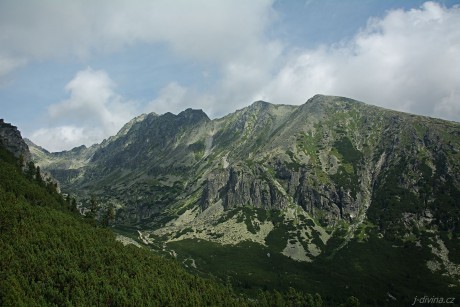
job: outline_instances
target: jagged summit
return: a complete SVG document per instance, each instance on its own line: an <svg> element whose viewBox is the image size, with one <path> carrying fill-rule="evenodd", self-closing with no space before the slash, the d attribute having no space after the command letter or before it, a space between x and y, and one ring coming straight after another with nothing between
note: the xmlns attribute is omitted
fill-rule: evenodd
<svg viewBox="0 0 460 307"><path fill-rule="evenodd" d="M191 120L206 120L206 121L210 120L207 114L201 109L197 109L187 108L187 109L181 112L176 116L180 117L187 118Z"/></svg>

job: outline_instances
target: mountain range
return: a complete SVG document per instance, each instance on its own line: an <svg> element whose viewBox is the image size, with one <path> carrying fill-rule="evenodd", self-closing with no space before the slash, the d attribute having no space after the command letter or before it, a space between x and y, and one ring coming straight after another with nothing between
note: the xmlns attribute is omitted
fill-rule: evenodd
<svg viewBox="0 0 460 307"><path fill-rule="evenodd" d="M441 296L460 293L460 123L420 116L384 109L343 97L316 95L300 106L276 105L261 101L223 117L211 120L202 110L188 109L178 114L144 114L131 120L116 135L90 147L81 146L68 151L51 153L27 140L34 162L58 181L63 192L75 196L84 215L97 208L99 219L111 210L115 213L111 224L121 240L130 240L160 253L173 255L191 271L230 280L235 287L250 292L263 287L312 289L334 302L334 297L345 298L353 295L368 304L408 303L426 294Z"/></svg>

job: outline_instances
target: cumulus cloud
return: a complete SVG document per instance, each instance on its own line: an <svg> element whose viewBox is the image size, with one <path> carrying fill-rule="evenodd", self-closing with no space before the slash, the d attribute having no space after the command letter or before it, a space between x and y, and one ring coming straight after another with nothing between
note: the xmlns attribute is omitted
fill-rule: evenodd
<svg viewBox="0 0 460 307"><path fill-rule="evenodd" d="M3 55L0 52L0 88L3 84L8 82L8 80L7 76L13 71L22 66L26 64L26 59L18 57Z"/></svg>
<svg viewBox="0 0 460 307"><path fill-rule="evenodd" d="M89 145L99 142L103 137L101 129L85 127L69 126L60 126L48 128L41 128L34 132L31 137L32 140L41 146L52 152L65 150L73 148L84 144Z"/></svg>
<svg viewBox="0 0 460 307"><path fill-rule="evenodd" d="M0 2L0 53L12 54L29 59L40 59L53 57L74 56L84 58L95 52L113 51L128 45L141 42L148 43L166 43L180 54L204 60L221 60L232 56L236 53L244 53L254 44L259 44L254 39L261 35L266 26L275 15L271 7L273 0L256 0L252 1L238 0L215 1L201 0L193 1L181 0L172 2L168 0L140 0L135 3L121 0L106 0L94 1L80 0L60 2L49 0L39 1L27 0L21 1L8 0Z"/></svg>
<svg viewBox="0 0 460 307"><path fill-rule="evenodd" d="M292 55L287 63L276 75L271 82L259 92L259 96L278 103L302 103L314 94L319 93L348 96L370 103L403 111L445 118L460 121L460 32L460 9L457 5L449 9L433 2L427 2L418 9L390 11L385 17L380 19L374 18L369 20L367 26L347 42L331 46L325 46L312 50L304 50Z"/></svg>
<svg viewBox="0 0 460 307"><path fill-rule="evenodd" d="M115 85L105 71L88 68L77 73L73 79L67 84L65 89L69 94L69 98L56 104L51 105L48 110L50 119L51 127L47 128L41 128L32 134L31 139L47 149L53 151L67 149L84 144L88 146L100 141L109 136L116 134L121 127L136 115L139 107L137 102L127 100L115 92Z"/></svg>
<svg viewBox="0 0 460 307"><path fill-rule="evenodd" d="M174 114L178 114L188 108L201 109L205 111L210 116L215 115L215 106L219 105L217 102L217 96L210 93L201 93L195 89L183 86L175 82L171 82L161 89L157 97L148 103L146 107L143 109L145 113L154 112L158 114L163 114L167 112L170 112Z"/></svg>
<svg viewBox="0 0 460 307"><path fill-rule="evenodd" d="M219 78L213 86L202 91L195 88L182 85L177 82L171 82L161 89L157 97L150 102L145 110L149 112L153 111L159 114L169 112L177 113L187 108L203 109L210 117L219 117L227 114L245 106L258 99L258 90L260 89L271 80L273 73L283 56L283 47L281 43L277 41L270 41L263 44L253 45L249 51L243 55L236 55L231 59L221 62L219 68Z"/></svg>
<svg viewBox="0 0 460 307"><path fill-rule="evenodd" d="M148 112L154 112L158 114L162 114L167 112L178 113L184 110L187 106L190 107L190 100L187 99L187 92L190 92L190 90L183 86L182 86L175 82L172 82L164 87L160 92L157 98L150 102L145 109Z"/></svg>
<svg viewBox="0 0 460 307"><path fill-rule="evenodd" d="M277 58L282 49L280 44L265 37L265 30L277 17L272 5L275 0L229 0L217 1L201 0L193 1L181 0L172 2L168 0L140 0L133 3L120 0L105 0L97 1L77 0L58 4L51 0L37 1L25 0L20 3L12 0L0 1L0 74L6 75L17 67L19 59L31 62L35 60L76 57L85 62L94 55L109 54L126 47L138 44L153 46L160 44L167 46L173 55L200 63L215 65L224 79L206 93L200 93L192 88L187 88L187 100L181 100L167 106L177 105L177 109L166 109L164 102L171 93L178 90L176 81L171 80L157 98L151 100L159 105L154 107L152 102L147 110L178 111L179 106L189 107L194 106L205 108L209 112L221 115L232 110L230 101L238 101L237 105L243 105L254 93L254 88L259 88L270 79L271 61ZM69 103L56 109L73 108ZM9 65L1 70L2 61ZM1 54L14 54L14 57L6 57Z"/></svg>

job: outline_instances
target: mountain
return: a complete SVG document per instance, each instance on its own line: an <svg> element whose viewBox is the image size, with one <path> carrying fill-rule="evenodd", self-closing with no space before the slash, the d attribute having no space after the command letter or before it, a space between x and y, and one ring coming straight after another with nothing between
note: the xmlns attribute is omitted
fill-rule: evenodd
<svg viewBox="0 0 460 307"><path fill-rule="evenodd" d="M29 162L27 171L23 169L24 157L30 156L27 146L16 127L1 121L0 134L0 306L145 306L299 306L322 306L322 301L318 293L314 296L291 290L286 294L265 291L251 298L235 293L230 287L215 279L207 279L193 275L185 271L176 261L155 254L126 237L116 236L111 230L96 224L92 218L84 217L74 211L70 201L66 200L54 189L54 185L41 179L38 169Z"/></svg>
<svg viewBox="0 0 460 307"><path fill-rule="evenodd" d="M77 195L83 206L89 207L92 199L97 201L101 211L116 208L115 228L153 249L174 253L188 268L232 279L237 286L251 290L261 286L305 288L325 279L324 272L333 267L337 269L335 278L328 279L329 285L313 286L316 292L327 291L327 295L340 297L355 296L372 304L395 300L412 303L415 296L439 291L433 295L458 293L460 270L458 262L460 254L460 123L397 112L369 105L348 98L316 95L301 106L276 105L260 101L219 119L210 120L203 111L188 109L176 115L170 113L141 115L130 122L115 136L89 148L81 147L63 153L49 153L30 144L35 161L60 181L63 190ZM349 280L350 273L373 285L372 289ZM411 277L425 279L425 285L417 288ZM278 285L280 270L286 273L286 283ZM347 290L337 291L331 286L341 287L343 283L349 283ZM395 266L389 271L384 267L389 261ZM251 266L241 265L240 261L247 261ZM251 271L250 277L241 276ZM399 260L392 263L388 257ZM213 254L221 256L213 260ZM226 258L231 253L234 259Z"/></svg>

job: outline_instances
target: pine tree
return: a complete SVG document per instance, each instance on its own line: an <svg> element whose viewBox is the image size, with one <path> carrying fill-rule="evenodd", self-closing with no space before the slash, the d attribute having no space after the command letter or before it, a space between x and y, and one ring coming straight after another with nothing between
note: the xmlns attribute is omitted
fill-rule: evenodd
<svg viewBox="0 0 460 307"><path fill-rule="evenodd" d="M35 165L32 161L30 161L27 166L27 169L26 174L27 178L32 179L34 179L34 175L36 174L36 170Z"/></svg>
<svg viewBox="0 0 460 307"><path fill-rule="evenodd" d="M71 205L71 211L74 212L78 212L77 203L75 198L72 198Z"/></svg>
<svg viewBox="0 0 460 307"><path fill-rule="evenodd" d="M339 306L344 307L356 307L360 306L360 304L359 299L353 296L352 296L348 298L345 304L342 304Z"/></svg>
<svg viewBox="0 0 460 307"><path fill-rule="evenodd" d="M112 223L115 218L115 210L113 205L111 204L110 203L107 209L106 213L103 218L102 223L103 226L107 227Z"/></svg>
<svg viewBox="0 0 460 307"><path fill-rule="evenodd" d="M24 158L23 154L20 154L18 161L18 166L22 169L24 166Z"/></svg>
<svg viewBox="0 0 460 307"><path fill-rule="evenodd" d="M38 166L36 166L35 178L36 180L39 184L43 184L43 180L41 174L40 167Z"/></svg>
<svg viewBox="0 0 460 307"><path fill-rule="evenodd" d="M90 212L88 216L92 218L94 218L96 215L96 211L97 213L98 205L95 197L94 194L91 198L90 203Z"/></svg>

